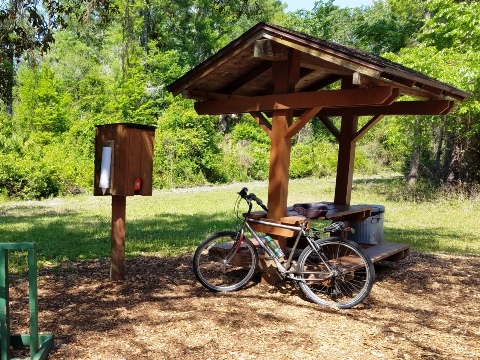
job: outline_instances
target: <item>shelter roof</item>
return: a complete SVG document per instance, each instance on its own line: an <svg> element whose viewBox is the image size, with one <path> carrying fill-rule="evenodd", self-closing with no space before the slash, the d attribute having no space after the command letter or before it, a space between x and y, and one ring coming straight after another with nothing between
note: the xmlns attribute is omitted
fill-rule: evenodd
<svg viewBox="0 0 480 360"><path fill-rule="evenodd" d="M440 100L449 99L464 100L469 94L452 86L379 56L307 35L278 26L265 23L259 23L202 63L168 86L168 90L175 95L182 93L184 97L199 100L219 100L224 96L235 97L272 95L274 88L272 73L272 62L288 59L288 53L292 48L301 52L300 61L300 79L295 86L295 92L310 92L324 89L344 77L353 76L354 84L364 88L388 86L398 89L398 95L410 95L418 99Z"/></svg>

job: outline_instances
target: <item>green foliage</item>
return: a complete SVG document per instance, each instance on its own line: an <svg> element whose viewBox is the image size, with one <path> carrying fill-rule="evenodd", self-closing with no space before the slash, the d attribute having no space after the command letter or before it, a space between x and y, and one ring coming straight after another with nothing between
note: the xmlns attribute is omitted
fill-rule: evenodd
<svg viewBox="0 0 480 360"><path fill-rule="evenodd" d="M391 6L390 2L376 1L372 6L362 11L357 13L357 20L353 30L356 40L355 45L369 52L379 55L388 52L396 52L408 45L413 37L423 24L422 12L417 8L421 7L421 2L402 2L402 6ZM411 4L405 7L404 3ZM411 11L414 6L415 12Z"/></svg>
<svg viewBox="0 0 480 360"><path fill-rule="evenodd" d="M40 68L36 67L22 66L18 74L18 102L15 106L15 114L14 118L20 132L27 133L32 140L37 143L49 143L57 136L61 134L67 130L70 124L69 108L71 101L69 95L60 91L57 78L47 64Z"/></svg>
<svg viewBox="0 0 480 360"><path fill-rule="evenodd" d="M353 40L352 25L356 23L357 12L349 8L341 8L335 4L333 0L316 1L314 8L310 11L304 10L300 10L293 13L289 13L284 21L283 25L288 28L327 40L337 41L346 45L351 45Z"/></svg>
<svg viewBox="0 0 480 360"><path fill-rule="evenodd" d="M316 142L297 143L292 148L290 163L290 178L317 177L331 176L335 173L337 164L337 156L338 146L332 144L324 141L314 141Z"/></svg>
<svg viewBox="0 0 480 360"><path fill-rule="evenodd" d="M230 182L237 181L262 180L268 179L269 171L269 146L247 140L234 141L230 136L226 136L223 140L221 146L223 157L222 161L227 178L225 179Z"/></svg>
<svg viewBox="0 0 480 360"><path fill-rule="evenodd" d="M8 1L19 8L16 19L6 19L6 7L0 7L0 16L9 21L0 24L0 34L11 34L0 39L0 87L9 85L15 101L0 108L0 153L6 163L2 163L2 194L29 198L33 196L47 197L55 194L88 191L93 181L93 137L95 125L118 122L130 122L157 125L155 149L155 187L170 187L268 178L270 139L248 115L239 117L230 123L224 134L218 130L218 118L197 116L189 103L173 98L165 86L260 21L276 23L302 32L376 53L388 52L387 57L474 94L446 117L391 117L380 122L357 144L355 171L364 174L376 173L381 165L398 170L407 168L413 146L421 146L423 173L437 176L439 146L443 143L441 162L448 161L445 136L462 152L460 174L474 180L479 168L477 134L480 129L479 30L479 2L444 0L425 0L414 2L395 0L376 1L371 7L341 8L331 0L316 1L313 10L284 14L285 5L279 0L220 1L154 0L149 1L99 0L88 2L65 0L61 2L29 0L24 2ZM293 139L290 172L292 178L329 176L336 171L336 141L319 119L313 119L301 133ZM48 21L54 21L48 31L55 35L55 44L31 31ZM42 3L48 5L41 14L35 6L31 18L24 10L29 6ZM15 41L15 58L5 52L9 41ZM51 43L48 53L38 51L39 41ZM16 25L16 32L5 31ZM27 29L22 36L20 29Z"/></svg>
<svg viewBox="0 0 480 360"><path fill-rule="evenodd" d="M244 117L242 122L235 124L235 125L232 131L232 138L238 142L244 140L260 144L269 145L270 143L270 139L266 133L258 125L251 117Z"/></svg>
<svg viewBox="0 0 480 360"><path fill-rule="evenodd" d="M439 49L450 48L467 48L480 49L480 18L478 14L480 13L480 4L476 1L435 0L427 1L428 9L432 15L426 22L423 31L418 38L426 43L433 45Z"/></svg>
<svg viewBox="0 0 480 360"><path fill-rule="evenodd" d="M225 180L225 175L221 163L221 154L218 146L220 139L215 118L208 116L200 116L196 114L191 102L177 99L168 109L159 120L155 138L155 146L154 185L162 187L197 185L209 182L215 183Z"/></svg>
<svg viewBox="0 0 480 360"><path fill-rule="evenodd" d="M46 198L52 196L59 195L61 186L58 182L59 178L56 170L52 167L40 157L16 157L12 154L0 155L0 187L7 193L9 197L18 198L26 200Z"/></svg>

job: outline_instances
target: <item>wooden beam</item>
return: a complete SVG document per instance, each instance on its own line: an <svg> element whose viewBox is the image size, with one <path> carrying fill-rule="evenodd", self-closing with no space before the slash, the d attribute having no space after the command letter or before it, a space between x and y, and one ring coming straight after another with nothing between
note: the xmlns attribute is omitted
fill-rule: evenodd
<svg viewBox="0 0 480 360"><path fill-rule="evenodd" d="M212 92L192 90L185 90L182 92L182 96L187 99L191 99L199 101L215 100L219 100L237 98L243 98L246 96L238 95L223 94L216 92Z"/></svg>
<svg viewBox="0 0 480 360"><path fill-rule="evenodd" d="M450 101L450 104L447 109L446 109L439 115L448 115L450 112L455 106L456 105L454 101Z"/></svg>
<svg viewBox="0 0 480 360"><path fill-rule="evenodd" d="M268 39L262 39L260 40L256 40L254 46L254 52L253 57L265 60L274 61L287 61L289 54L289 48L278 43L272 41Z"/></svg>
<svg viewBox="0 0 480 360"><path fill-rule="evenodd" d="M339 146L337 168L337 170L334 203L337 205L350 205L351 194L353 181L354 161L355 158L356 142L352 141L353 135L357 133L358 120L358 116L342 116L340 132L338 139ZM356 85L352 84L352 77L346 77L342 79L342 89L351 89L356 87Z"/></svg>
<svg viewBox="0 0 480 360"><path fill-rule="evenodd" d="M344 68L370 76L375 78L379 78L381 73L379 70L372 68L372 65L368 66L359 63L360 60L356 59L356 62L352 61L342 54L333 54L333 52L327 52L327 50L314 49L307 44L303 45L299 43L292 42L285 38L267 35L263 35L266 37L268 36L270 39L285 46L293 48L305 53L311 54L313 56L338 65Z"/></svg>
<svg viewBox="0 0 480 360"><path fill-rule="evenodd" d="M126 206L126 196L112 196L112 215L111 238L111 255L110 278L112 281L123 280L125 279L125 245L126 233L125 228Z"/></svg>
<svg viewBox="0 0 480 360"><path fill-rule="evenodd" d="M373 84L373 78L369 77L358 72L354 72L353 74L352 81L353 84L363 87L372 86Z"/></svg>
<svg viewBox="0 0 480 360"><path fill-rule="evenodd" d="M395 102L387 106L369 106L359 107L325 108L320 111L319 115L330 116L349 116L354 115L358 116L379 115L444 115L446 111L447 113L454 107L454 102L447 100L429 100L425 101L401 101Z"/></svg>
<svg viewBox="0 0 480 360"><path fill-rule="evenodd" d="M389 105L392 96L393 88L389 87L377 87L373 88L350 89L332 90L326 90L302 93L277 94L253 97L229 98L218 100L210 100L194 103L195 109L199 115L218 115L228 113L240 113L261 112L277 110L300 109L304 109L318 107L339 107L352 106L375 105Z"/></svg>
<svg viewBox="0 0 480 360"><path fill-rule="evenodd" d="M261 112L251 112L250 114L260 126L266 133L269 137L271 136L272 126L270 123Z"/></svg>
<svg viewBox="0 0 480 360"><path fill-rule="evenodd" d="M315 82L311 84L306 87L301 89L301 91L305 92L316 91L326 87L338 81L342 78L340 75L332 74Z"/></svg>
<svg viewBox="0 0 480 360"><path fill-rule="evenodd" d="M300 79L301 75L301 54L298 50L294 49L289 49L288 68L287 93L291 93L295 92L295 88Z"/></svg>
<svg viewBox="0 0 480 360"><path fill-rule="evenodd" d="M352 141L355 142L359 140L362 137L374 126L383 118L383 115L376 115L366 124L353 136Z"/></svg>
<svg viewBox="0 0 480 360"><path fill-rule="evenodd" d="M419 83L415 83L419 88L428 92L439 96L443 94L444 92L444 90L439 88L423 84Z"/></svg>
<svg viewBox="0 0 480 360"><path fill-rule="evenodd" d="M319 117L322 122L326 127L335 137L338 140L340 136L340 132L338 129L328 117L321 115L323 116L319 116Z"/></svg>
<svg viewBox="0 0 480 360"><path fill-rule="evenodd" d="M321 107L317 107L315 108L309 109L304 112L288 129L285 134L285 138L291 138L301 130L321 109Z"/></svg>
<svg viewBox="0 0 480 360"><path fill-rule="evenodd" d="M226 94L231 94L249 82L261 75L268 70L270 70L272 66L272 62L263 62L245 74L240 74L242 75L218 91L219 93Z"/></svg>
<svg viewBox="0 0 480 360"><path fill-rule="evenodd" d="M415 80L411 79L407 79L399 77L398 76L387 73L382 73L381 76L392 81L393 82L404 85L404 86L409 87L413 87L415 83Z"/></svg>

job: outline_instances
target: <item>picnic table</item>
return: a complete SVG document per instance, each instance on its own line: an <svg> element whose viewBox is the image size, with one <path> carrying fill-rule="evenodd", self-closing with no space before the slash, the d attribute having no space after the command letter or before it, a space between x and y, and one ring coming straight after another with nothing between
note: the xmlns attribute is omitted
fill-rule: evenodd
<svg viewBox="0 0 480 360"><path fill-rule="evenodd" d="M373 207L369 205L338 205L331 202L321 202L328 206L328 210L324 216L321 216L314 220L354 221L357 222L368 219L371 215ZM359 244L364 248L367 255L371 258L374 263L383 260L394 261L398 261L409 255L409 245L393 242L383 242L376 244ZM266 211L258 211L250 213L250 218L257 219L273 223L279 223L287 225L298 226L306 219L294 210L292 205L287 208L286 216L278 220L268 219ZM275 227L263 224L251 223L252 228L256 231L285 238L285 241L279 241L281 247L287 247L289 243L293 243L296 232L292 230Z"/></svg>

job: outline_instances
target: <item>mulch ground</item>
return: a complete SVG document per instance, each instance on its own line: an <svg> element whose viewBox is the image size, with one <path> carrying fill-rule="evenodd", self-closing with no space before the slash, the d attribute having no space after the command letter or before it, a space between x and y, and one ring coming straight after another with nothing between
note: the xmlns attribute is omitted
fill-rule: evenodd
<svg viewBox="0 0 480 360"><path fill-rule="evenodd" d="M434 255L412 252L408 258L396 263L385 262L376 264L377 280L370 295L363 303L352 309L342 310L321 307L307 301L293 284L285 283L275 287L252 281L247 288L234 293L218 294L209 292L196 282L192 272L190 257L170 258L145 257L127 261L127 279L122 282L109 282L109 261L65 263L61 268L41 270L38 279L40 333L54 333L55 347L49 358L53 360L68 359L187 359L408 359L480 359L480 257L466 257L446 255ZM23 278L15 278L10 288L12 332L28 334L28 281ZM25 358L25 353L15 351L14 357Z"/></svg>

